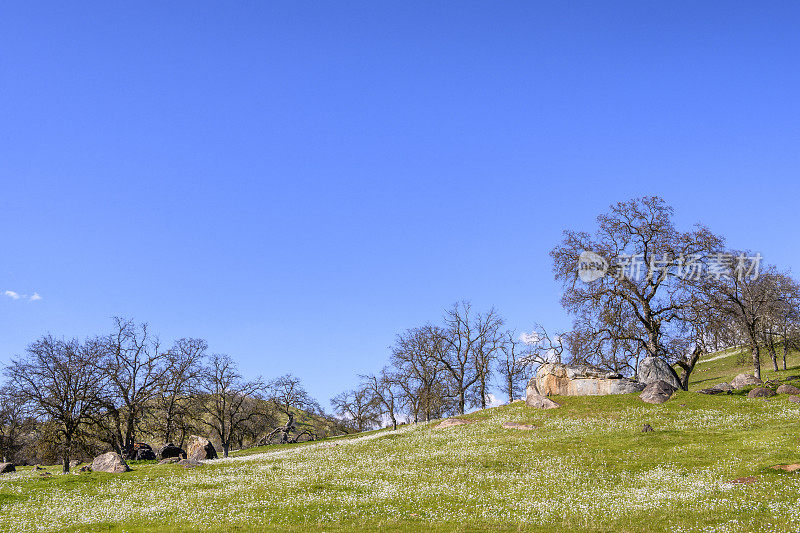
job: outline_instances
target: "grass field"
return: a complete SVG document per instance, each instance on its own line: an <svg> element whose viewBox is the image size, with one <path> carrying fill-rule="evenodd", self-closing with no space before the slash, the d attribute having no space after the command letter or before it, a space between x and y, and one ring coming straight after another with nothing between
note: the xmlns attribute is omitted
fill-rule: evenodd
<svg viewBox="0 0 800 533"><path fill-rule="evenodd" d="M647 405L635 395L557 398L562 408L539 412L519 402L462 417L475 423L438 430L423 424L312 443L250 450L188 470L172 465L134 464L132 473L114 475L96 473L59 475L43 478L29 467L0 477L0 531L330 531L708 531L800 531L800 474L769 468L777 464L800 463L800 407L781 394L766 401L735 395L711 396L682 391L663 405ZM735 355L720 354L698 365L692 390L729 379L747 367L737 368ZM537 425L533 432L502 428L504 421ZM800 374L800 357L793 355L787 375ZM646 422L656 431L640 432Z"/></svg>

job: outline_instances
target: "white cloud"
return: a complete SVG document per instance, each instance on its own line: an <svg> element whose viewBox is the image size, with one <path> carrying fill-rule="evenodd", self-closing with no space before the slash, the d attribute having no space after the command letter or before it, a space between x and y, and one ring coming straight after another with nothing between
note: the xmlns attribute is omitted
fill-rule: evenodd
<svg viewBox="0 0 800 533"><path fill-rule="evenodd" d="M33 302L34 301L38 301L43 299L41 295L40 296L38 292L34 292L32 296L28 296L27 294L21 294L14 291L9 290L5 290L2 295L15 300L25 300Z"/></svg>

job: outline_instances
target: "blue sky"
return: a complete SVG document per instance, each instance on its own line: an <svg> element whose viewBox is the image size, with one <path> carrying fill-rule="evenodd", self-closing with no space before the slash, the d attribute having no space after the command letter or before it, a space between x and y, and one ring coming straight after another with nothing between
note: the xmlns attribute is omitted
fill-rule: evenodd
<svg viewBox="0 0 800 533"><path fill-rule="evenodd" d="M43 333L81 337L107 331L115 314L149 322L165 341L182 336L205 337L214 351L234 355L248 375L296 373L325 405L333 394L355 384L355 374L381 368L396 332L440 317L444 307L466 298L482 309L495 304L513 328L526 329L537 321L554 330L567 325L548 255L564 228L591 229L594 217L614 201L658 193L674 206L681 227L701 220L735 245L760 251L766 259L788 269L800 263L796 225L800 152L800 9L796 3L664 2L458 2L136 3L6 3L0 9L0 289L42 299L0 297L0 361L5 361Z"/></svg>

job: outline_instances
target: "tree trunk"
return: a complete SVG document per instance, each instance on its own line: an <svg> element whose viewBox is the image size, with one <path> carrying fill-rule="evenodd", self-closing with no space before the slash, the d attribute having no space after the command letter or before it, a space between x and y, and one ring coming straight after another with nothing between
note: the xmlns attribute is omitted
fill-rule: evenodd
<svg viewBox="0 0 800 533"><path fill-rule="evenodd" d="M753 364L754 370L754 375L757 379L761 379L761 375L760 352L759 347L757 343L751 343L751 346L750 346Z"/></svg>
<svg viewBox="0 0 800 533"><path fill-rule="evenodd" d="M70 455L72 436L70 433L65 436L65 440L63 454L63 472L67 474L70 470Z"/></svg>
<svg viewBox="0 0 800 533"><path fill-rule="evenodd" d="M225 442L222 444L223 452L223 458L228 458L230 444L229 442Z"/></svg>
<svg viewBox="0 0 800 533"><path fill-rule="evenodd" d="M771 332L766 334L767 345L769 353L773 366L773 370L778 373L779 370L776 349L775 349L773 336Z"/></svg>
<svg viewBox="0 0 800 533"><path fill-rule="evenodd" d="M787 370L787 362L788 340L786 328L784 328L783 333L782 357L783 359L783 370Z"/></svg>
<svg viewBox="0 0 800 533"><path fill-rule="evenodd" d="M690 375L694 368L702 353L702 350L697 346L693 351L688 361L679 361L677 364L681 367L682 371L679 380L682 390L688 391L689 379Z"/></svg>

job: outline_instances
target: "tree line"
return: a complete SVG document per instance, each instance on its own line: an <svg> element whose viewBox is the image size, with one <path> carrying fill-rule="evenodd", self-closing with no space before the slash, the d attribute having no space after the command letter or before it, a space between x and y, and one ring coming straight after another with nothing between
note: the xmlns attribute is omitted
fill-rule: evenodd
<svg viewBox="0 0 800 533"><path fill-rule="evenodd" d="M495 308L478 314L468 302L461 302L446 311L441 322L410 329L398 335L390 350L389 363L377 374L361 375L358 386L331 399L336 413L353 421L358 430L370 429L387 421L396 427L398 419L421 421L459 413L473 407L485 408L495 381L508 402L520 397L533 369L545 362L591 365L636 379L640 363L646 356L662 359L671 366L680 385L687 390L690 376L701 355L732 347L743 347L756 377L760 379L764 351L768 354L773 370L787 369L787 353L800 348L800 286L788 271L782 271L756 253L727 246L725 238L699 223L685 231L675 227L673 210L661 197L649 196L618 203L597 217L594 232L567 230L551 252L555 278L562 286L561 304L573 320L570 330L550 333L540 325L522 335L506 327ZM588 251L601 263L597 276L581 277L581 264Z"/></svg>
<svg viewBox="0 0 800 533"><path fill-rule="evenodd" d="M283 442L318 438L346 431L346 427L324 412L296 376L286 375L267 381L262 378L246 379L241 373L235 360L228 355L209 353L206 340L182 337L166 348L145 324L138 324L129 319L115 318L112 333L85 339L60 339L48 334L30 344L23 355L13 358L5 368L5 382L0 391L0 452L6 461L48 463L61 462L66 473L71 459L91 457L110 448L129 458L137 441L184 444L192 433L210 435L226 457L231 448L272 443L265 437L279 434ZM285 423L290 416L302 426Z"/></svg>

